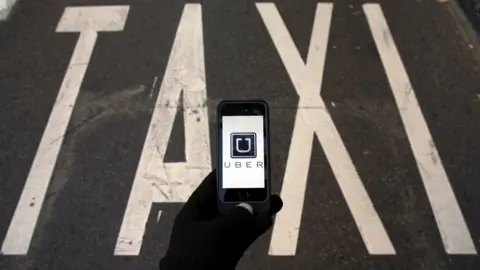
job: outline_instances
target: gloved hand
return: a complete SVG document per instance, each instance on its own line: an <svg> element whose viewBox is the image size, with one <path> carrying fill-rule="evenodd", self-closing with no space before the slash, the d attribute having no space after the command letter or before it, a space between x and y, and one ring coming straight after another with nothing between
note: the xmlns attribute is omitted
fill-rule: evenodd
<svg viewBox="0 0 480 270"><path fill-rule="evenodd" d="M228 215L222 215L217 208L216 177L216 172L212 171L193 193L176 217L174 223L170 239L169 247L165 256L160 262L160 270L227 270L234 269L245 251L254 241L272 226L272 215L276 214L284 204L278 195L271 195L271 210L269 214L252 215L250 211L243 207L235 207Z"/></svg>

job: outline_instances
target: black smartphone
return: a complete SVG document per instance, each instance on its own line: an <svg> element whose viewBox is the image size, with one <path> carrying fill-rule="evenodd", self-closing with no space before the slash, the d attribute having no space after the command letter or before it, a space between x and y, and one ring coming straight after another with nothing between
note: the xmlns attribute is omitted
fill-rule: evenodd
<svg viewBox="0 0 480 270"><path fill-rule="evenodd" d="M225 100L220 102L217 108L217 178L218 207L221 213L227 213L239 203L246 202L252 206L254 213L265 213L269 211L270 205L270 180L269 125L269 111L268 104L262 100L246 100L242 101L232 100Z"/></svg>

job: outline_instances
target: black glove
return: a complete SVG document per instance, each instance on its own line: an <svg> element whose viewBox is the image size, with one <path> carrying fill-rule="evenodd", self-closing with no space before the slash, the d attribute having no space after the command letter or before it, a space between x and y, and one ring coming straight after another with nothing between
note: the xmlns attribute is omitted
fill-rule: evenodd
<svg viewBox="0 0 480 270"><path fill-rule="evenodd" d="M243 207L235 207L228 215L222 215L217 208L216 177L216 172L212 171L192 194L175 219L170 239L169 247L165 256L160 262L160 270L227 270L234 269L245 251L254 241L271 227L273 221L272 216L282 208L283 203L279 196L271 195L271 210L269 214L252 215L250 211Z"/></svg>

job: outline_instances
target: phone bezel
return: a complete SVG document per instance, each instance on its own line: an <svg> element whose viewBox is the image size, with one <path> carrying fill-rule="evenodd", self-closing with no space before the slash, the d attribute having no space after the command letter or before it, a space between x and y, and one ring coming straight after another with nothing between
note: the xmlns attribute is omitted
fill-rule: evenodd
<svg viewBox="0 0 480 270"><path fill-rule="evenodd" d="M262 212L267 211L269 207L270 191L270 147L269 114L269 108L267 103L263 100L224 100L218 104L217 109L217 192L217 196L220 210L227 211L232 207L241 202L246 202L252 205L255 212ZM223 189L222 184L223 180L222 175L222 117L230 115L262 115L264 122L264 154L265 188L249 189ZM231 194L231 200L226 200L225 198L227 191ZM247 198L253 196L253 198Z"/></svg>

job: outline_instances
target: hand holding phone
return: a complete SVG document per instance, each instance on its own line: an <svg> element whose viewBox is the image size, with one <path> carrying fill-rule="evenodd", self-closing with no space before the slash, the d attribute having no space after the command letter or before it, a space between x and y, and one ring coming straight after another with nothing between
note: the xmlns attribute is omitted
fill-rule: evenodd
<svg viewBox="0 0 480 270"><path fill-rule="evenodd" d="M208 175L191 195L175 218L167 251L164 258L160 261L160 269L165 270L192 269L234 269L246 250L253 242L270 228L273 222L273 216L282 209L283 203L280 197L273 194L270 199L270 212L253 216L247 211L241 207L237 207L226 214L219 213L216 203L218 199L217 192L217 175L215 171Z"/></svg>
<svg viewBox="0 0 480 270"><path fill-rule="evenodd" d="M269 148L269 110L266 102L259 100L250 101L221 101L217 108L217 174L218 209L224 214L240 203L245 202L251 205L254 213L268 213L270 205L270 171Z"/></svg>

